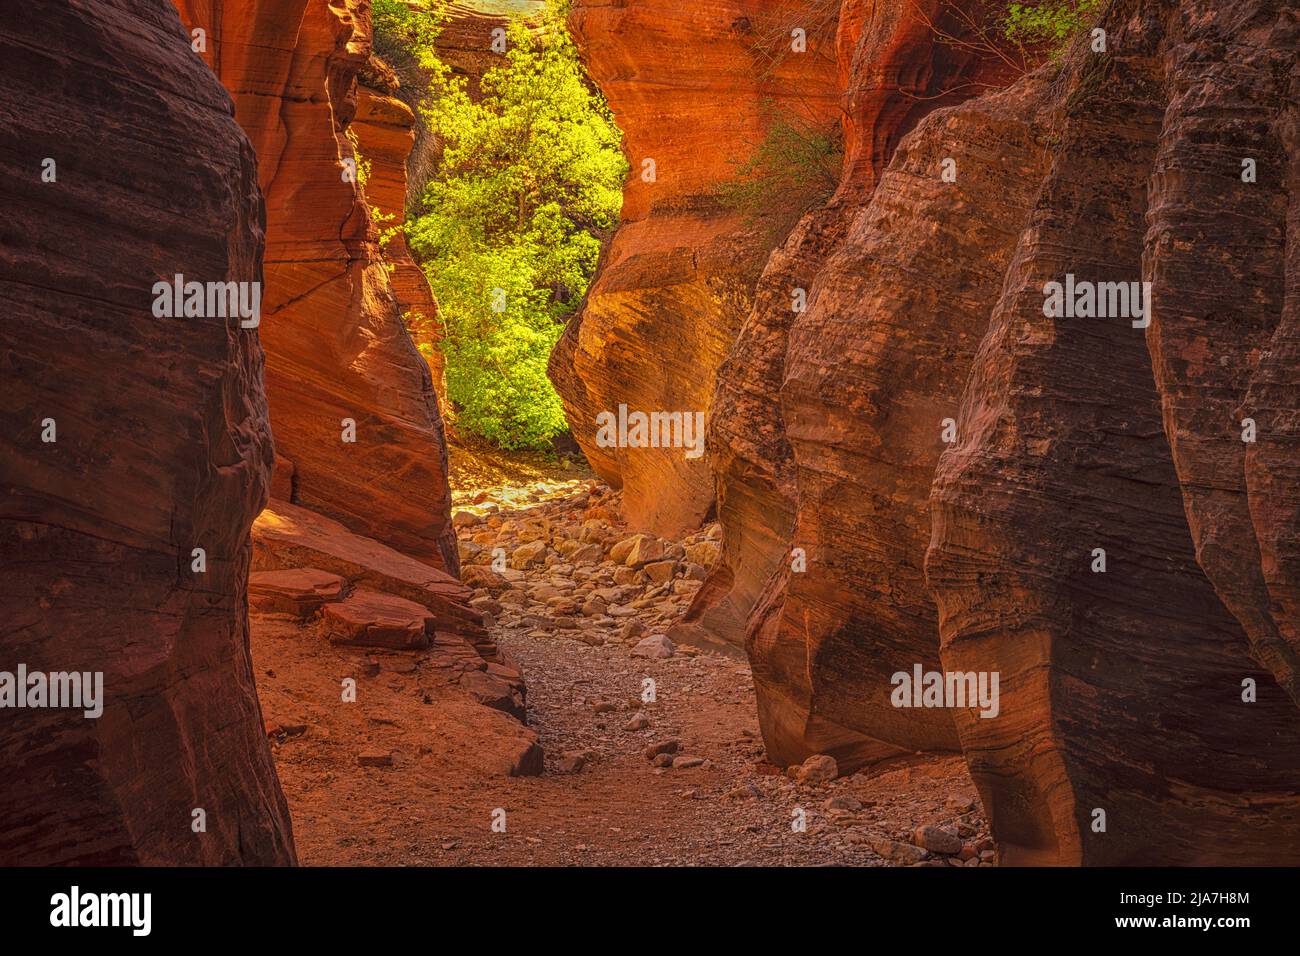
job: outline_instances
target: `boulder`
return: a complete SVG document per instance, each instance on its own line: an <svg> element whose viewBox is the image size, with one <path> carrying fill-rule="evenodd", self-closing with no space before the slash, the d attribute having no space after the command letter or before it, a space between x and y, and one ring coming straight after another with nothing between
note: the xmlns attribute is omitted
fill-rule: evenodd
<svg viewBox="0 0 1300 956"><path fill-rule="evenodd" d="M434 616L426 607L393 595L359 588L343 601L326 605L322 614L322 630L332 643L347 645L381 647L403 650L427 647L434 624Z"/></svg>
<svg viewBox="0 0 1300 956"><path fill-rule="evenodd" d="M631 656L655 659L665 659L674 656L675 648L671 641L664 635L660 634L645 637L636 644L631 652Z"/></svg>
<svg viewBox="0 0 1300 956"><path fill-rule="evenodd" d="M481 614L468 605L473 592L446 572L412 558L374 540L357 535L331 519L307 509L273 500L256 519L253 528L253 568L258 571L313 567L336 574L357 585L398 596L432 610L439 630L446 630L466 637L491 659L495 649L481 623Z"/></svg>
<svg viewBox="0 0 1300 956"><path fill-rule="evenodd" d="M250 611L256 613L289 615L300 620L306 620L315 614L325 603L342 599L346 581L337 575L311 568L276 570L250 573L248 587Z"/></svg>

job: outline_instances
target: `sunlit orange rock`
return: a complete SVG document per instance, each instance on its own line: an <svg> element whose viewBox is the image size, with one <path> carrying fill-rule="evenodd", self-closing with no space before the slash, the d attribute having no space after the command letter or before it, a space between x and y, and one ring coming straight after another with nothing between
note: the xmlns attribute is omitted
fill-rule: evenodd
<svg viewBox="0 0 1300 956"><path fill-rule="evenodd" d="M715 374L742 323L765 257L792 223L751 222L718 200L718 186L737 177L738 166L763 139L773 116L786 117L815 130L833 127L838 97L833 40L835 11L816 1L780 4L756 0L716 0L687 4L658 0L609 4L577 0L570 21L591 76L605 95L624 134L630 168L621 221L580 314L571 320L551 360L551 376L564 402L573 433L597 472L615 487L623 487L625 515L631 528L669 536L697 527L713 508L714 488L706 457L686 458L682 448L604 448L596 443L596 415L626 405L630 411L708 412ZM791 30L797 26L807 30L807 51L790 52Z"/></svg>
<svg viewBox="0 0 1300 956"><path fill-rule="evenodd" d="M389 278L403 321L429 366L436 392L445 395L443 355L438 346L441 336L439 308L423 271L412 258L402 226L405 221L408 196L407 161L415 141L413 126L415 118L411 108L397 96L395 88L378 86L387 77L376 75L374 60L358 90L358 109L352 127L369 170L365 187L367 203L377 215L377 226L381 233L382 256L389 267Z"/></svg>
<svg viewBox="0 0 1300 956"><path fill-rule="evenodd" d="M260 336L266 351L266 383L277 450L295 464L295 501L332 516L355 531L454 572L459 566L450 525L444 437L430 373L400 319L401 307L379 247L379 236L359 184L343 161L356 159L345 131L357 114L357 78L370 62L369 4L353 0L176 0L186 27L206 30L204 58L234 97L236 117L254 146L266 207L265 301Z"/></svg>

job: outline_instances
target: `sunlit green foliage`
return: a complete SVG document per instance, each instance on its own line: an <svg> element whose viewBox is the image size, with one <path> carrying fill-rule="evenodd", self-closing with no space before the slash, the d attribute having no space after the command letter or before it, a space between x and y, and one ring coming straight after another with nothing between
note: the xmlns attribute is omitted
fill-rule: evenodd
<svg viewBox="0 0 1300 956"><path fill-rule="evenodd" d="M1007 5L1002 21L1002 31L1007 38L1022 46L1043 48L1049 56L1054 57L1062 53L1072 40L1094 21L1102 6L1102 0L1044 0L1044 2L1029 4L1014 2Z"/></svg>
<svg viewBox="0 0 1300 956"><path fill-rule="evenodd" d="M428 76L429 92L422 109L423 120L442 145L440 161L406 227L410 246L427 274L440 305L445 329L441 345L446 359L447 394L457 409L457 424L509 448L542 447L567 428L560 401L546 375L547 359L566 319L581 301L596 265L603 236L616 225L627 168L620 148L620 134L605 105L589 86L564 23L564 5L553 1L541 21L512 20L501 62L482 77L479 102L472 101L463 79L438 65L435 50L418 52Z"/></svg>

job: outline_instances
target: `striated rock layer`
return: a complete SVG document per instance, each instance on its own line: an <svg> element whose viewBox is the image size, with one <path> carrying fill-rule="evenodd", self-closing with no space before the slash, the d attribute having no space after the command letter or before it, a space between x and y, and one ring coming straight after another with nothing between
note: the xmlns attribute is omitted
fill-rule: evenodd
<svg viewBox="0 0 1300 956"><path fill-rule="evenodd" d="M366 201L375 214L383 236L382 255L389 268L389 279L404 324L414 339L429 368L438 397L445 394L443 354L438 346L441 336L439 308L427 278L410 253L403 228L408 191L407 160L415 144L414 115L410 107L396 95L395 78L374 68L380 65L372 60L366 83L359 85L357 114L352 124L363 159L369 170L365 185Z"/></svg>
<svg viewBox="0 0 1300 956"><path fill-rule="evenodd" d="M1231 389L1244 396L1254 374L1272 374L1249 350L1275 334L1285 344L1286 222L1295 220L1296 178L1283 148L1291 126L1282 94L1297 76L1296 9L1266 0L1242 4L1186 1L1118 4L1105 20L1111 54L1099 57L1077 48L1048 104L1055 111L1053 164L1020 240L963 399L958 442L941 461L933 491L935 517L928 579L939 603L943 662L948 669L1000 670L1002 720L956 712L962 744L1007 861L1033 863L1293 863L1300 859L1300 720L1285 686L1293 680L1287 648L1270 625L1286 626L1286 605L1267 605L1257 584L1286 577L1250 544L1252 510L1266 535L1297 488L1277 471L1256 503ZM1090 281L1146 281L1152 284L1151 324L1145 333L1126 318L1044 318L1044 282L1070 273ZM1296 401L1294 388L1274 393L1256 443L1274 461L1290 440L1276 406ZM1253 184L1241 180L1242 156L1256 156L1261 174ZM1098 548L1106 555L1106 573L1095 573Z"/></svg>
<svg viewBox="0 0 1300 956"><path fill-rule="evenodd" d="M267 209L266 286L260 335L266 350L266 381L277 451L294 464L293 501L336 518L352 530L455 573L458 565L450 523L444 436L430 374L401 321L401 309L378 244L378 234L361 190L343 161L356 159L345 131L357 112L357 77L370 60L369 6L360 0L176 0L186 26L207 31L204 58L234 97L236 116L254 146ZM355 441L345 441L345 420L355 423Z"/></svg>
<svg viewBox="0 0 1300 956"><path fill-rule="evenodd" d="M871 266L875 251L835 258L851 228L859 230L852 243L911 241L891 232L898 216L910 215L903 203L880 210L870 230L862 210L898 140L926 114L1005 80L1002 61L936 43L926 18L939 18L940 3L923 4L913 10L882 3L868 9L856 1L842 7L837 43L844 100L845 166L839 189L827 206L810 213L769 259L748 317L720 370L709 422L711 464L718 488L718 516L726 531L723 553L686 618L685 627L743 645L751 611L771 582L771 597L780 602L790 564L794 521L794 460L781 405L792 323L805 330L798 362L841 362L839 351L880 303L854 300L863 288L851 273ZM830 524L819 533L810 508L797 546L815 566L814 576L843 593L854 592L862 575L880 574L880 554L899 550L891 528L834 529L840 494L879 494L882 480L862 471L862 457L827 463L863 406L878 402L887 416L891 395L863 391L863 382L839 378L796 399L798 416L807 419L807 452L820 460L804 474L812 478L820 466L836 473L818 491ZM840 627L867 631L876 625L865 608L807 623L797 606L781 634L779 606L762 615L772 622L757 656L772 658L772 688L802 672L803 626L815 627L817 644ZM988 185L971 176L960 186L929 182L945 155L958 159L961 141L948 148L939 135L913 162L904 202L940 210L967 186ZM908 587L919 641L935 645L933 613L918 575L924 544L913 536L905 548L912 571ZM931 236L926 267L950 276L954 243L983 242L987 235L942 233ZM775 734L797 740L809 701L803 687L798 704L770 723ZM891 390L891 342L882 337L867 345L882 388ZM900 311L900 325L910 324L909 307L932 313L936 303L908 298L900 286L887 305ZM821 565L815 535L870 537L872 541L838 542L834 562ZM977 157L988 162L999 141L970 128L960 130ZM936 430L927 425L909 443L924 458L937 454ZM919 261L893 269L900 285L918 281ZM820 288L846 283L831 307L819 307ZM911 507L923 506L927 483L911 488ZM807 315L796 312L796 290L810 294ZM936 340L911 345L923 355L941 347ZM865 454L879 439L865 434L857 453ZM992 125L1005 132L1007 118L994 116ZM945 280L919 277L931 290ZM841 323L833 336L823 323ZM958 321L951 313L930 321Z"/></svg>
<svg viewBox="0 0 1300 956"><path fill-rule="evenodd" d="M720 374L709 432L726 547L690 618L726 640L746 635L769 753L782 764L825 750L849 767L910 750L963 749L1006 863L1293 863L1300 858L1300 725L1295 704L1297 505L1296 250L1296 158L1297 10L1276 0L1124 0L1106 13L1108 52L1091 52L1085 36L1061 65L922 119L887 87L942 78L948 49L928 52L878 8L841 15L841 39L859 37L848 81L846 185L827 208L806 218L770 262L753 310ZM1045 282L1151 283L1151 328L1134 328L1131 316L1081 318L1045 316ZM999 677L996 706L894 707L891 675L917 668ZM783 315L792 287L811 287L809 309ZM975 60L947 76L989 77ZM1243 158L1255 160L1256 180L1242 181Z"/></svg>
<svg viewBox="0 0 1300 956"><path fill-rule="evenodd" d="M551 359L551 377L563 399L573 433L599 475L625 491L624 507L630 527L672 536L697 527L713 508L714 488L706 457L687 458L682 448L605 448L596 444L596 415L626 405L630 411L706 412L712 399L715 372L739 330L765 257L781 236L770 222L755 223L719 202L718 185L736 178L739 165L762 140L775 115L812 130L833 126L838 94L830 39L834 29L834 9L813 0L785 3L727 0L681 4L664 0L638 0L618 5L578 0L570 21L592 78L602 89L623 132L631 171L625 191L622 219L580 314L570 322ZM807 30L808 50L800 53L787 52L792 25Z"/></svg>
<svg viewBox="0 0 1300 956"><path fill-rule="evenodd" d="M102 716L85 718L81 709L5 709L0 729L0 864L292 864L294 851L287 811L265 739L249 653L246 592L250 524L266 499L272 456L258 337L232 319L154 318L152 285L179 272L194 281L260 281L263 215L253 151L232 117L229 98L192 52L173 8L162 0L38 4L39 16L7 17L0 27L0 189L5 215L0 227L0 354L7 395L0 416L0 672L102 672ZM206 569L194 571L194 548L205 551ZM199 810L207 830L194 832Z"/></svg>

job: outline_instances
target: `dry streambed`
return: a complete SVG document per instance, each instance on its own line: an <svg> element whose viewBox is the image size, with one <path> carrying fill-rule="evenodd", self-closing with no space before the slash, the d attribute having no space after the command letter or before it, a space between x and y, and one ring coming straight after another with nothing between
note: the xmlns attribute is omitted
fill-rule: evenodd
<svg viewBox="0 0 1300 956"><path fill-rule="evenodd" d="M920 756L839 779L830 757L813 757L799 768L768 765L756 724L752 678L744 660L673 643L667 635L692 598L719 546L716 525L678 542L628 534L621 524L616 494L591 480L563 480L465 493L455 518L474 606L484 615L493 639L525 672L529 729L466 690L463 675L440 646L382 651L323 642L320 624L265 613L253 617L253 647L263 705L303 864L436 865L991 865L993 846L961 758ZM515 776L534 738L545 751L541 776ZM357 677L356 702L339 703L340 679Z"/></svg>

